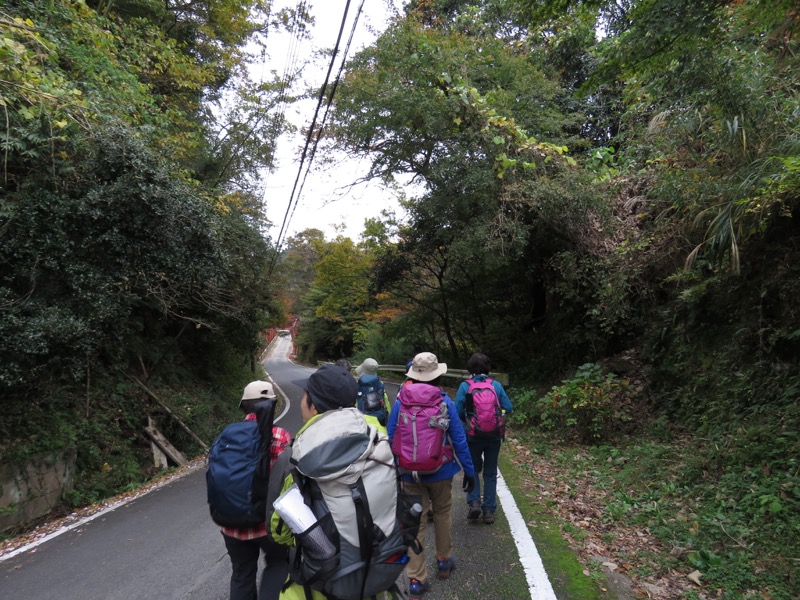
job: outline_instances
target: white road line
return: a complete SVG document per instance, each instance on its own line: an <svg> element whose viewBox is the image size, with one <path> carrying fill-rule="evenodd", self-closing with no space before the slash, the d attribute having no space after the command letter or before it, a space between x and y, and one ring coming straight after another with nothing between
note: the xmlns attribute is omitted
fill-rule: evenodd
<svg viewBox="0 0 800 600"><path fill-rule="evenodd" d="M544 567L528 528L500 471L498 469L497 480L497 495L503 507L504 513L508 521L511 533L517 547L522 565L526 575L532 600L557 600L555 593L545 571Z"/></svg>
<svg viewBox="0 0 800 600"><path fill-rule="evenodd" d="M123 499L115 502L88 516L80 519L34 541L9 552L0 554L0 563L10 559L22 553L30 550L46 542L96 519L142 496L163 486L173 482L203 466L204 462L201 466L194 465L175 474L174 476L157 483ZM275 420L277 423L288 411L292 402L273 380L274 385L284 397L285 403L285 408Z"/></svg>
<svg viewBox="0 0 800 600"><path fill-rule="evenodd" d="M270 343L262 356L261 365L267 375L275 388L279 391L284 400L284 409L278 416L274 418L274 423L278 423L289 411L291 404L289 397L285 394L281 388L268 372L266 362L271 358L274 353L276 346L282 343L285 338L276 336L271 343Z"/></svg>
<svg viewBox="0 0 800 600"><path fill-rule="evenodd" d="M272 378L270 377L273 383L273 387L280 393L284 400L284 408L282 412L278 416L274 418L274 423L278 423L288 412L291 406L291 402L289 398Z"/></svg>
<svg viewBox="0 0 800 600"><path fill-rule="evenodd" d="M204 466L204 462L198 461L170 477L113 503L88 516L80 518L71 524L63 526L47 535L7 553L0 555L0 563L10 559L22 553L30 550L46 542L72 530L82 526L153 491L174 482Z"/></svg>

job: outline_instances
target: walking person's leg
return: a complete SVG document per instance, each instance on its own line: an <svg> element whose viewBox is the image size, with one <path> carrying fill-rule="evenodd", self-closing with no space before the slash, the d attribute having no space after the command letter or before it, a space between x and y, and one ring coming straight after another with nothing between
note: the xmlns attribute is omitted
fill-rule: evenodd
<svg viewBox="0 0 800 600"><path fill-rule="evenodd" d="M428 484L434 516L435 543L439 578L446 578L455 567L454 547L452 540L452 478Z"/></svg>
<svg viewBox="0 0 800 600"><path fill-rule="evenodd" d="M230 600L257 600L257 586L256 581L260 549L257 541L247 540L241 540L222 534L232 565L232 572L230 582Z"/></svg>
<svg viewBox="0 0 800 600"><path fill-rule="evenodd" d="M474 490L467 495L466 500L469 507L467 517L470 520L475 520L479 518L481 514L481 479L480 474L483 467L483 444L478 440L469 439L468 443L470 452L476 475L474 479L475 483Z"/></svg>
<svg viewBox="0 0 800 600"><path fill-rule="evenodd" d="M498 466L499 454L502 440L499 438L495 440L487 440L483 447L483 479L484 487L482 508L483 510L483 519L485 523L490 524L494 522L494 514L497 509L497 499L496 495Z"/></svg>
<svg viewBox="0 0 800 600"><path fill-rule="evenodd" d="M265 559L265 566L261 578L261 583L258 598L260 600L278 600L283 585L287 578L288 570L288 547L274 542L267 536L259 539L261 549L264 553Z"/></svg>

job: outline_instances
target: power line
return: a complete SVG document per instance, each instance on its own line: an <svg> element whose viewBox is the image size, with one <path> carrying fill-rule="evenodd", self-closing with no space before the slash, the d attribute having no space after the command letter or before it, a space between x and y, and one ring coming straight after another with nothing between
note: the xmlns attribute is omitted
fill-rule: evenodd
<svg viewBox="0 0 800 600"><path fill-rule="evenodd" d="M280 252L283 236L288 226L291 209L297 202L298 197L295 196L297 189L298 183L305 161L314 131L317 118L333 68L349 10L351 0L347 0L334 49L329 64L324 81L319 93L315 110L306 138L298 167L298 172L294 182L290 197L281 227L276 242L276 255Z"/></svg>
<svg viewBox="0 0 800 600"><path fill-rule="evenodd" d="M294 77L296 70L300 46L300 35L299 16L305 12L306 8L306 4L305 0L299 0L295 10L295 14L290 29L290 40L287 52L281 83L279 95L276 104L278 111L270 140L271 147L275 148L278 133L282 122L284 121L287 93L289 87L289 83ZM269 171L264 178L264 195L266 195L266 181L269 177Z"/></svg>
<svg viewBox="0 0 800 600"><path fill-rule="evenodd" d="M362 13L365 0L362 0L353 23L348 41L343 52L339 70L335 79L326 105L326 109L319 127L317 133L310 155L309 161L299 190L297 196L298 201L296 201L289 218L289 222L291 222L300 197L311 169L311 166L327 120L337 88L345 68L346 60L360 17Z"/></svg>
<svg viewBox="0 0 800 600"><path fill-rule="evenodd" d="M343 14L336 42L324 81L319 93L315 110L306 138L298 167L298 172L294 182L289 201L279 233L276 239L275 254L269 270L269 275L273 272L283 241L283 237L287 229L290 218L299 199L296 195L299 181L311 143L320 109L324 98L339 49L351 1L347 0ZM332 102L332 95L328 103Z"/></svg>

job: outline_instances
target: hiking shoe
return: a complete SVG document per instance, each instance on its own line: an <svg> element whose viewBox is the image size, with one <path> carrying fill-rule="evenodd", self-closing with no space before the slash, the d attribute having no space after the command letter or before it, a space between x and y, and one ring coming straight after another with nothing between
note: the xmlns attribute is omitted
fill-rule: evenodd
<svg viewBox="0 0 800 600"><path fill-rule="evenodd" d="M469 503L469 509L467 517L470 520L477 520L481 515L481 506L480 501L476 500Z"/></svg>
<svg viewBox="0 0 800 600"><path fill-rule="evenodd" d="M430 581L422 582L416 579L410 579L409 584L409 593L412 600L418 598L428 590L430 586Z"/></svg>
<svg viewBox="0 0 800 600"><path fill-rule="evenodd" d="M451 572L455 570L455 556L452 556L448 559L437 559L438 567L438 577L441 579L445 579L450 576Z"/></svg>
<svg viewBox="0 0 800 600"><path fill-rule="evenodd" d="M495 516L494 511L490 510L484 510L483 513L483 522L487 524L493 524L495 521Z"/></svg>

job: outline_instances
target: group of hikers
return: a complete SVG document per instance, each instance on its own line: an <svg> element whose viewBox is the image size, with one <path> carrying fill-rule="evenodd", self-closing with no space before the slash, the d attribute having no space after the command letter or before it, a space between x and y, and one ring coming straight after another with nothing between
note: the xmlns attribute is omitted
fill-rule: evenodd
<svg viewBox="0 0 800 600"><path fill-rule="evenodd" d="M474 353L467 364L470 377L460 383L453 401L439 384L448 367L429 352L421 352L408 362L400 390L393 404L378 374L379 363L370 357L352 371L347 360L322 366L306 379L292 382L304 391L300 406L303 424L293 440L287 430L273 424L276 396L272 383L256 380L245 387L240 404L246 418L225 428L209 452L208 497L212 517L220 526L232 566L230 600L355 600L401 594L396 583L405 569L410 597L418 600L432 585L424 554L426 521L433 521L437 578L446 580L456 568L451 515L453 478L463 470L462 488L466 494L469 522L495 523L498 459L507 415L513 407L503 385L489 376L490 362L486 354ZM266 557L260 587L256 585L260 553Z"/></svg>

